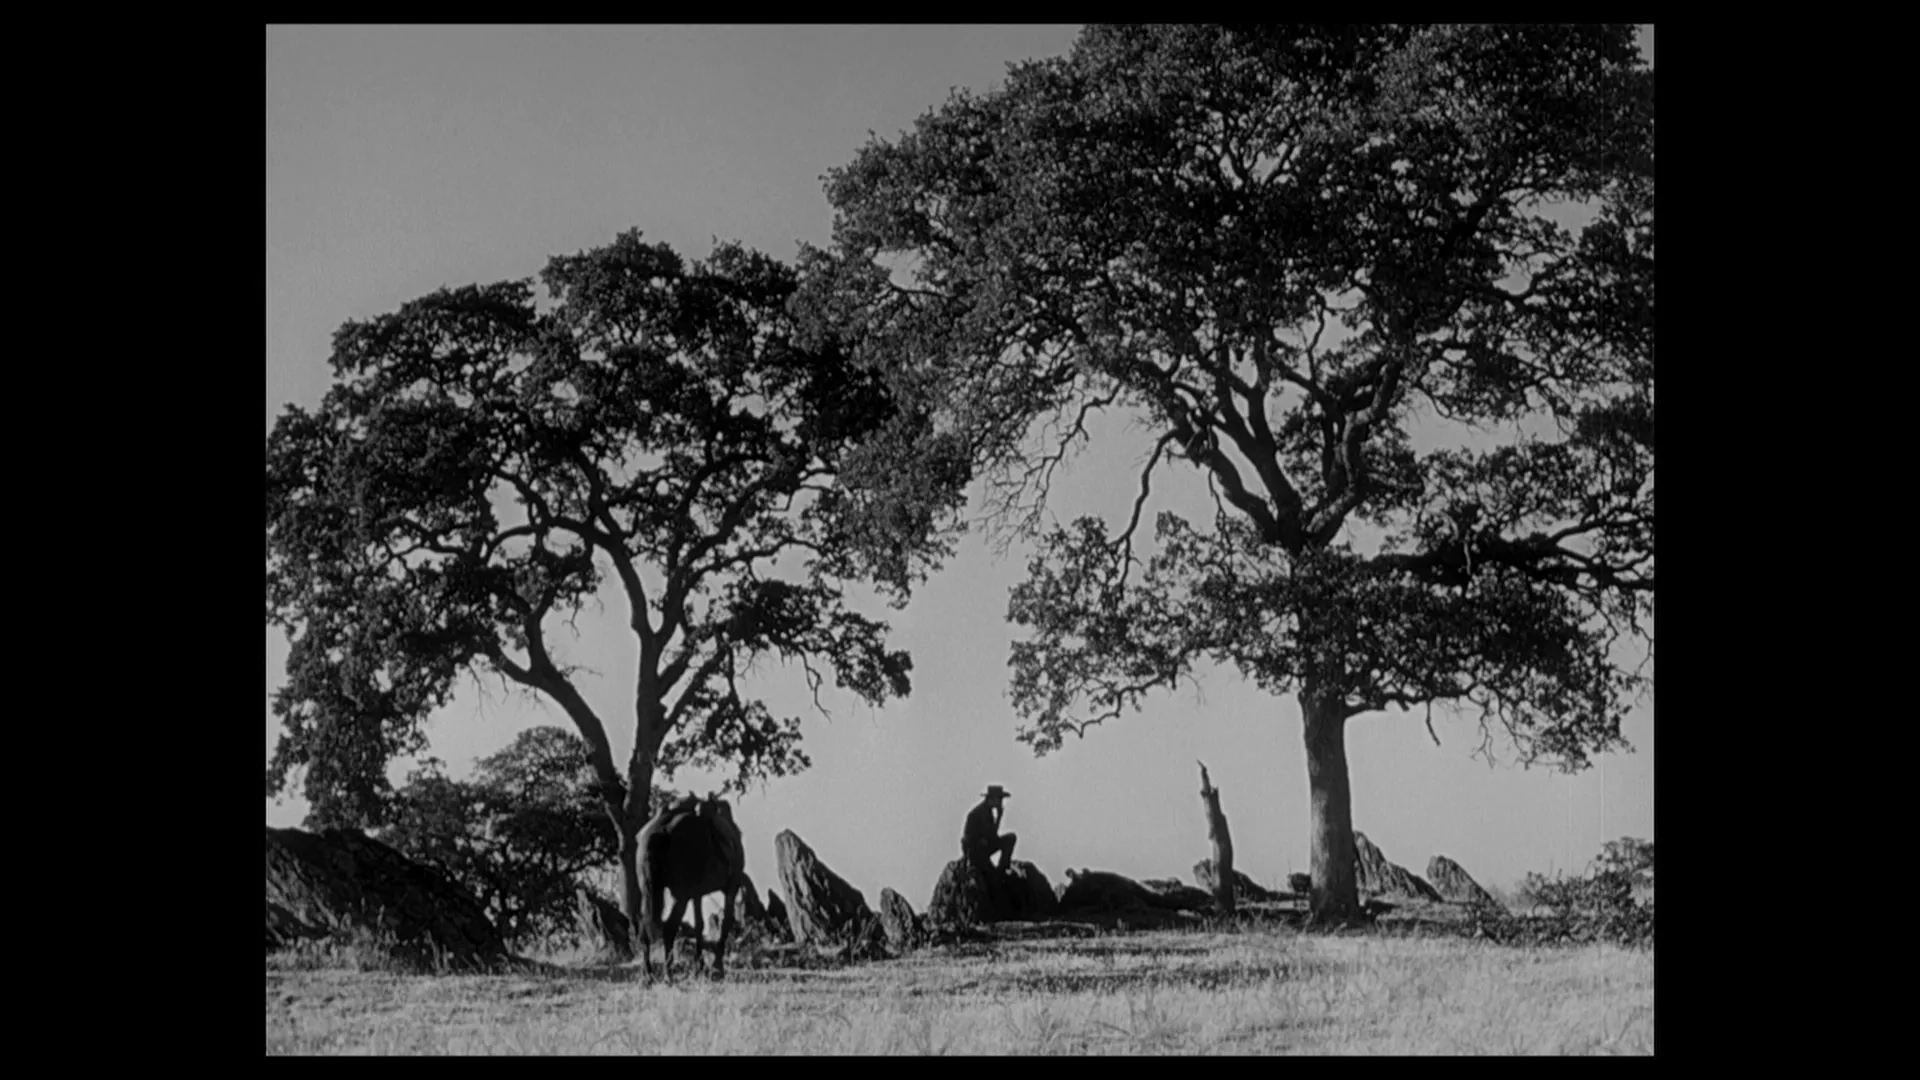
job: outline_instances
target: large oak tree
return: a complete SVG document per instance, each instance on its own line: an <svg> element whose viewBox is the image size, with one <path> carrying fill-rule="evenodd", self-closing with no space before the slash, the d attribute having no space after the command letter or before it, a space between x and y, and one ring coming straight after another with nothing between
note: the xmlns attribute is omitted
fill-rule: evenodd
<svg viewBox="0 0 1920 1080"><path fill-rule="evenodd" d="M1006 86L982 96L959 92L895 140L875 139L827 179L836 218L833 250L809 253L808 303L851 333L976 454L997 520L1019 526L1037 550L1009 616L1032 633L1014 646L1012 694L1026 741L1043 754L1213 660L1232 664L1271 692L1296 694L1305 724L1315 917L1347 918L1358 908L1344 724L1367 711L1441 707L1477 716L1484 735L1505 731L1525 759L1581 769L1591 754L1619 746L1624 704L1649 689L1653 571L1653 83L1627 26L1092 27L1065 58L1012 66ZM1153 439L1130 516L1043 528L1048 482L1102 409L1143 419ZM1215 497L1214 521L1139 520L1151 487L1182 466L1198 469ZM1596 215L1578 231L1552 220L1552 206L1585 207ZM1414 434L1451 427L1476 435L1422 446Z"/></svg>
<svg viewBox="0 0 1920 1080"><path fill-rule="evenodd" d="M871 703L909 692L910 657L885 647L886 626L851 609L843 591L850 580L869 581L896 603L950 544L934 519L965 490L966 462L918 454L919 469L898 468L895 444L923 445L924 415L900 408L882 380L855 367L833 336L805 333L787 311L797 277L782 263L728 244L688 267L671 249L627 232L605 247L550 260L536 292L532 280L442 290L381 317L345 325L333 339L334 384L315 411L289 405L268 436L266 468L267 618L291 637L286 683L272 702L285 731L266 772L271 796L301 767L313 824L381 825L392 808L386 764L425 745L422 724L464 673L501 677L556 702L584 737L606 811L618 835L627 915L640 911L634 839L649 817L654 775L685 765L729 769L731 788L806 766L796 717L776 717L738 683L757 656L798 660L816 695L827 676ZM600 716L555 642L610 572L624 601L638 668L630 718ZM632 753L620 769L607 734L614 721L632 723Z"/></svg>

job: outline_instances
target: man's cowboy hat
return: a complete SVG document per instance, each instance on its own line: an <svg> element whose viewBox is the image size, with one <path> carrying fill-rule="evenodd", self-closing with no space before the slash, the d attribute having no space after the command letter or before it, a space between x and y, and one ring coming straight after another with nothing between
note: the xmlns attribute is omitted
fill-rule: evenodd
<svg viewBox="0 0 1920 1080"><path fill-rule="evenodd" d="M1000 785L990 785L984 794L984 798L993 799L997 798L1002 799L1009 798L1010 794Z"/></svg>

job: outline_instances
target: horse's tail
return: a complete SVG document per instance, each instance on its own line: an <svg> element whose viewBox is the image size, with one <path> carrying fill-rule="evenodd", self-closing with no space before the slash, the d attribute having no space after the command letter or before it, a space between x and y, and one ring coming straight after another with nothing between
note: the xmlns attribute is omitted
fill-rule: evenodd
<svg viewBox="0 0 1920 1080"><path fill-rule="evenodd" d="M646 940L660 940L662 931L662 910L668 865L669 837L664 829L658 829L643 837L642 849L638 854L641 901L641 918Z"/></svg>

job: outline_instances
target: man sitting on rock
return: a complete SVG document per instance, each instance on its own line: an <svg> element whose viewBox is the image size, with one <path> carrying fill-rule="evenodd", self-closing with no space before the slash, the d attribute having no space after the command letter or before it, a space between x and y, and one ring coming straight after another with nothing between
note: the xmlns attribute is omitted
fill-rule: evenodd
<svg viewBox="0 0 1920 1080"><path fill-rule="evenodd" d="M1014 833L999 834L998 828L1003 815L1003 801L1010 796L1000 785L991 785L984 794L983 801L967 815L961 845L963 857L984 875L994 868L993 857L998 854L998 871L1003 875L1009 871L1016 838Z"/></svg>

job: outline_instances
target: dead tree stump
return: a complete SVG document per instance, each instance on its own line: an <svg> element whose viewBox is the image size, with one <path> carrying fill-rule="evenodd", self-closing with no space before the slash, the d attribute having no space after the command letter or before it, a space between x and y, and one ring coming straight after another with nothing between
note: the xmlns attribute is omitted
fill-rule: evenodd
<svg viewBox="0 0 1920 1080"><path fill-rule="evenodd" d="M1208 817L1213 865L1216 872L1214 891L1216 910L1222 914L1234 914L1236 902L1232 844L1228 824L1220 803L1220 790L1212 786L1204 763L1199 763L1202 782L1200 792Z"/></svg>

